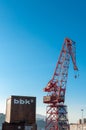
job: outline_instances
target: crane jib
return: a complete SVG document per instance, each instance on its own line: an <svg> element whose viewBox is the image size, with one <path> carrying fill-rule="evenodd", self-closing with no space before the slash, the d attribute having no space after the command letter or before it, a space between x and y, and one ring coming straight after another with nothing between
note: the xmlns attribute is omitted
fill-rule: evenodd
<svg viewBox="0 0 86 130"><path fill-rule="evenodd" d="M68 71L69 67L70 59L72 59L73 67L74 71L78 71L78 68L76 64L76 46L75 42L68 38L65 38L60 55L58 59L58 62L57 62L55 70L52 78L48 83L46 87L44 89L45 92L47 92L47 96L44 96L43 98L43 102L47 104L48 104L46 111L46 125L45 129L48 130L48 129L57 130L61 129L61 130L65 128L65 130L69 130L69 126L67 117L67 113L66 106L64 104L65 99L66 83L67 85ZM75 78L77 78L77 75L75 75ZM65 120L62 120L63 119Z"/></svg>

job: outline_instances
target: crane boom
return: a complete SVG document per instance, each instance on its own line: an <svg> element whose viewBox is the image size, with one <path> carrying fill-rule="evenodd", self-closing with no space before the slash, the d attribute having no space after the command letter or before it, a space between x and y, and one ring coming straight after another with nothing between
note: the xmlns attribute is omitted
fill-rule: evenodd
<svg viewBox="0 0 86 130"><path fill-rule="evenodd" d="M65 99L65 93L67 81L68 75L68 70L70 61L70 57L72 59L73 67L74 70L77 71L78 71L78 68L76 64L76 46L75 42L68 38L65 38L59 58L57 63L56 66L52 79L49 81L47 85L44 89L45 92L48 92L47 96L44 96L43 101L43 102L48 104L47 108L48 108L47 112L46 114L48 115L46 120L47 124L46 127L47 129L52 128L52 130L56 130L60 129L62 130L60 125L59 127L58 125L57 125L59 121L57 120L59 120L56 116L60 115L59 114L59 109L63 108L66 112L64 103ZM54 127L51 127L52 122L54 122ZM59 104L63 104L62 106ZM65 113L64 115L66 116ZM60 123L62 123L61 121ZM67 120L66 121L67 123Z"/></svg>

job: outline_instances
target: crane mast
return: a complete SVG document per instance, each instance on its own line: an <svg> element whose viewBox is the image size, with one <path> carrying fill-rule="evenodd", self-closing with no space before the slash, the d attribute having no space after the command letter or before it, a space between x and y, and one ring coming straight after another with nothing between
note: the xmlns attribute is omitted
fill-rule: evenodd
<svg viewBox="0 0 86 130"><path fill-rule="evenodd" d="M56 66L52 79L49 81L47 85L44 89L45 92L47 92L47 96L44 96L43 98L43 102L47 104L48 104L46 108L46 125L45 129L48 130L69 130L69 125L67 115L67 107L68 106L64 105L65 99L65 94L67 81L68 75L68 71L70 60L71 57L73 63L73 67L75 71L79 71L78 70L76 63L76 46L75 42L68 38L65 38L59 58L57 63ZM75 74L75 78L77 77Z"/></svg>

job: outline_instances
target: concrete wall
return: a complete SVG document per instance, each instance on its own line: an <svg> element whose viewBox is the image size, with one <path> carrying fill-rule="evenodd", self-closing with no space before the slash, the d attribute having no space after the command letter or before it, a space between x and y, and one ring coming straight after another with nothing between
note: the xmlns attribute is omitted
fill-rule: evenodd
<svg viewBox="0 0 86 130"><path fill-rule="evenodd" d="M83 127L82 124L70 124L70 130L86 130L86 124L83 124Z"/></svg>

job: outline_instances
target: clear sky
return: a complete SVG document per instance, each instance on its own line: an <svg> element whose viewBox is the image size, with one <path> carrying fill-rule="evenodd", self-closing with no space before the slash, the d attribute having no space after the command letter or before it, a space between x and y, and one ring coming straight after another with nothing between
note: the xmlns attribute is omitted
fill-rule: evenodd
<svg viewBox="0 0 86 130"><path fill-rule="evenodd" d="M86 53L85 55L86 49L86 0L0 0L0 111L5 113L5 109L6 99L11 95L37 96L37 113L42 114L42 115L46 113L46 106L43 102L43 96L47 94L43 92L43 89L52 77L61 48L65 37L68 37L72 39L76 42L77 63L79 70L80 75L78 79L74 80L74 73L72 63L71 61L70 64L68 79L66 95L66 101L65 103L68 107L68 116L70 122L77 122L78 119L81 118L81 109L84 108L84 117L86 117L86 74Z"/></svg>

